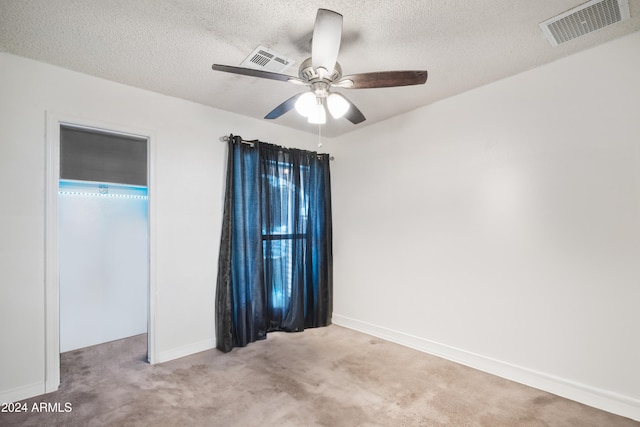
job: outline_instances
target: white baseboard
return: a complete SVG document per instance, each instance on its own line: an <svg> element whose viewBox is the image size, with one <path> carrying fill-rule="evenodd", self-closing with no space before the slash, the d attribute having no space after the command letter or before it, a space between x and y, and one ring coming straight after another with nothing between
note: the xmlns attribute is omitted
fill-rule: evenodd
<svg viewBox="0 0 640 427"><path fill-rule="evenodd" d="M331 320L334 324L368 334L467 366L566 398L612 413L640 421L640 400L613 392L579 383L566 379L501 361L436 342L334 313Z"/></svg>
<svg viewBox="0 0 640 427"><path fill-rule="evenodd" d="M176 359L187 356L203 351L209 350L215 347L215 339L209 339L190 344L165 351L161 351L157 353L157 358L153 363L161 363Z"/></svg>
<svg viewBox="0 0 640 427"><path fill-rule="evenodd" d="M8 390L0 391L0 403L9 403L16 402L33 397L41 395L45 393L45 386L44 382L39 382L27 385Z"/></svg>

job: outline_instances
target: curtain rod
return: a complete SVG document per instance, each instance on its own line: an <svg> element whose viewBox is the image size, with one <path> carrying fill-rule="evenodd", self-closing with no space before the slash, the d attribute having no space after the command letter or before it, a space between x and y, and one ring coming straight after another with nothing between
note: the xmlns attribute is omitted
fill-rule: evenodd
<svg viewBox="0 0 640 427"><path fill-rule="evenodd" d="M245 140L240 138L240 142L244 144L251 145L249 146L254 147L255 143L259 143L262 141L256 140ZM227 142L231 139L229 135L225 135L220 138L221 143L222 142ZM332 161L334 160L334 156L329 156L329 160Z"/></svg>
<svg viewBox="0 0 640 427"><path fill-rule="evenodd" d="M252 146L250 147L254 147L255 143L261 142L260 141L256 139L257 140L247 141L249 140L240 139L240 142ZM225 135L220 138L221 142L227 142L232 138L228 135Z"/></svg>

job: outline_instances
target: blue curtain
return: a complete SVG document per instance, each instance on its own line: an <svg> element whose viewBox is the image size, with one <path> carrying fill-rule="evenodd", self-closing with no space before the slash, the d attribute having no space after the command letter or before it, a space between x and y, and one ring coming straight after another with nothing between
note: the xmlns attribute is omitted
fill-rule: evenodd
<svg viewBox="0 0 640 427"><path fill-rule="evenodd" d="M216 297L216 324L217 348L226 352L232 349L266 337L268 331L300 331L310 327L325 326L331 324L332 302L332 241L329 155L302 150L285 148L256 141L253 147L242 142L241 137L229 138L226 189Z"/></svg>

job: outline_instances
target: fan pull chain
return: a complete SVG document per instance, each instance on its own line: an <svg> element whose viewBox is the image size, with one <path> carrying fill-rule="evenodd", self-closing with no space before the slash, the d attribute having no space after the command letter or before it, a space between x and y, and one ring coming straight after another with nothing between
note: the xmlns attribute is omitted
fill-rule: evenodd
<svg viewBox="0 0 640 427"><path fill-rule="evenodd" d="M318 124L318 146L319 148L322 147L321 134L321 124Z"/></svg>

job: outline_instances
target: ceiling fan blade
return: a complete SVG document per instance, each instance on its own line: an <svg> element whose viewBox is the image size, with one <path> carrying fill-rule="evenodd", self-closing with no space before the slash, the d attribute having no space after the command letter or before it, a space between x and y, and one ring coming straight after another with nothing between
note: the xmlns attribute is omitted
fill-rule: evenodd
<svg viewBox="0 0 640 427"><path fill-rule="evenodd" d="M343 16L336 12L325 9L318 9L313 33L312 44L312 65L314 69L322 68L326 70L328 75L333 72L339 51L342 33Z"/></svg>
<svg viewBox="0 0 640 427"><path fill-rule="evenodd" d="M337 82L333 83L332 86L350 89L395 87L424 84L427 79L427 70L415 70L413 71L394 71L376 72L356 74L344 76Z"/></svg>
<svg viewBox="0 0 640 427"><path fill-rule="evenodd" d="M343 117L345 118L354 124L358 124L366 120L365 116L363 114L350 100L340 93L341 96L346 100L350 107L347 111Z"/></svg>
<svg viewBox="0 0 640 427"><path fill-rule="evenodd" d="M295 104L298 98L306 92L301 92L303 93L299 93L288 99L276 107L263 118L268 119L275 119L281 116L289 111L295 107Z"/></svg>
<svg viewBox="0 0 640 427"><path fill-rule="evenodd" d="M307 83L298 78L288 75L258 70L247 68L216 64L213 64L212 69L217 71L221 71L230 73L243 75L273 80L284 81L301 84L305 84Z"/></svg>

